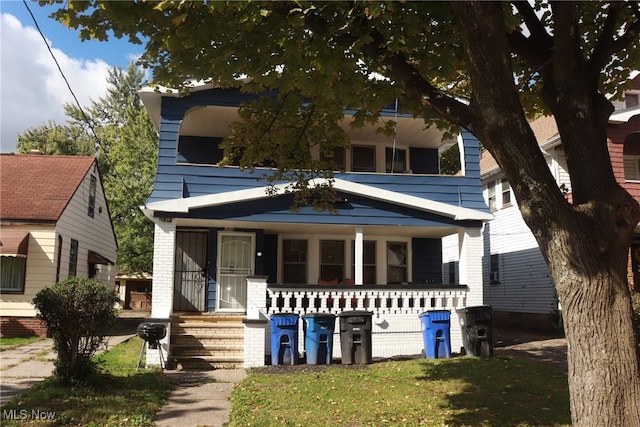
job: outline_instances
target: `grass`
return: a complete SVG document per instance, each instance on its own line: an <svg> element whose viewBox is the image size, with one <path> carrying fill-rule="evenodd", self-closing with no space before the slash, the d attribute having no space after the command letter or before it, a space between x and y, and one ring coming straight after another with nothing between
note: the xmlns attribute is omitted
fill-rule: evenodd
<svg viewBox="0 0 640 427"><path fill-rule="evenodd" d="M6 350L21 346L27 344L44 339L44 337L34 336L30 336L28 337L0 337L0 352Z"/></svg>
<svg viewBox="0 0 640 427"><path fill-rule="evenodd" d="M152 426L155 414L166 402L171 385L159 371L146 370L136 371L136 364L142 343L141 339L136 337L96 357L104 372L86 384L70 386L65 386L52 377L34 386L25 393L2 406L2 427L31 425L38 426L52 425L63 426ZM55 414L54 420L37 420L34 414ZM12 409L14 414L25 414L25 419L10 419L7 415Z"/></svg>
<svg viewBox="0 0 640 427"><path fill-rule="evenodd" d="M458 357L451 359L422 359L376 363L362 367L346 367L335 365L319 371L312 370L290 373L273 368L252 370L250 376L236 387L232 395L233 405L230 426L308 426L325 425L358 426L542 426L567 426L571 425L567 379L566 374L555 368L522 359L499 356L491 358Z"/></svg>

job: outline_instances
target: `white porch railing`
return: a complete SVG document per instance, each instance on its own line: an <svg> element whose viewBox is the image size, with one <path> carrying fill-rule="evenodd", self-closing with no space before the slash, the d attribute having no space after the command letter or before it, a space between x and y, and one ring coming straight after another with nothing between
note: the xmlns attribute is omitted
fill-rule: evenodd
<svg viewBox="0 0 640 427"><path fill-rule="evenodd" d="M265 355L270 354L270 330L268 322L271 315L279 313L290 313L300 315L315 313L326 313L338 316L344 311L363 310L372 312L372 349L373 357L407 356L419 354L424 350L423 335L419 315L425 311L438 310L449 310L451 314L450 330L452 351L457 353L462 346L462 339L458 316L456 310L466 306L468 290L466 286L450 286L422 288L412 285L380 285L350 286L346 287L309 285L301 286L267 285L264 277L250 277L248 281L248 299L247 322L245 330L245 366L259 366L264 363ZM334 334L333 357L341 357L339 322L337 317ZM304 348L304 340L301 321L298 335L300 351ZM261 327L257 327L259 319L263 320Z"/></svg>

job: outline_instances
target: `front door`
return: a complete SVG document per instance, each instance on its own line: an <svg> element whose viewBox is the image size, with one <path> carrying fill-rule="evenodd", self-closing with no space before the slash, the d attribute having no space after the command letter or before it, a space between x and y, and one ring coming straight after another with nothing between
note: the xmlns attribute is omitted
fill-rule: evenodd
<svg viewBox="0 0 640 427"><path fill-rule="evenodd" d="M219 243L218 258L218 275L217 279L218 287L218 309L222 311L245 312L246 308L247 296L246 277L254 274L254 234L250 233L228 232L220 232L218 241Z"/></svg>

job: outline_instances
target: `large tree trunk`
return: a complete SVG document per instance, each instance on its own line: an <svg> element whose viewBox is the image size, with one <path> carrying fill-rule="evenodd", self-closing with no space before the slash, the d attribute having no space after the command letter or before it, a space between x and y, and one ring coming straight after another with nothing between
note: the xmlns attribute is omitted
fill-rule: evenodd
<svg viewBox="0 0 640 427"><path fill-rule="evenodd" d="M557 64L548 67L545 84L545 100L556 116L574 187L574 205L565 200L548 168L525 116L514 84L501 4L490 2L452 2L467 55L472 89L470 129L492 153L514 190L523 217L535 236L549 266L561 303L568 346L569 378L572 419L575 426L640 426L640 356L634 335L631 301L626 276L626 271L630 238L640 218L639 205L615 181L606 149L607 101L597 95L597 80L593 75L581 76L576 66L578 54L568 60L570 66L560 70ZM555 45L556 50L566 49L565 56L570 56L571 40L564 40L566 46Z"/></svg>

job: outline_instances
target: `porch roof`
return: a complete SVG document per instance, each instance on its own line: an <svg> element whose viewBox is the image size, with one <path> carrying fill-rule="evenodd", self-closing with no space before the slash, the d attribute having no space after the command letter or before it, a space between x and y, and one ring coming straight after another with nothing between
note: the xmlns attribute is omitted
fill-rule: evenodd
<svg viewBox="0 0 640 427"><path fill-rule="evenodd" d="M335 179L332 186L338 191L363 197L452 219L458 221L487 221L493 218L492 214L484 211L449 204L415 196L387 190L372 186L339 179ZM222 193L175 199L153 202L141 207L147 216L152 217L154 212L158 211L172 213L187 213L196 209L220 206L241 202L263 199L271 197L267 186L254 188L231 191ZM284 186L278 186L277 195L285 194ZM324 181L316 180L313 185L323 185Z"/></svg>

